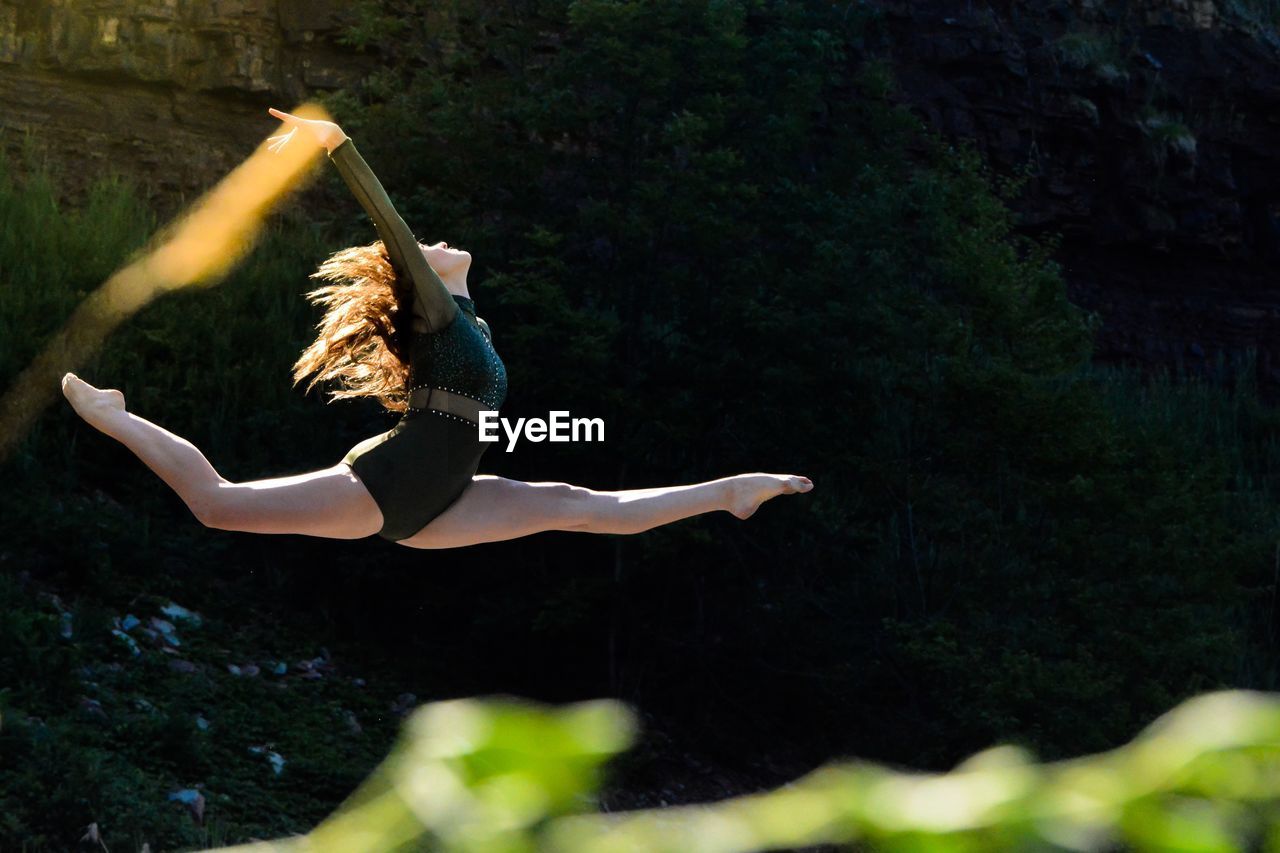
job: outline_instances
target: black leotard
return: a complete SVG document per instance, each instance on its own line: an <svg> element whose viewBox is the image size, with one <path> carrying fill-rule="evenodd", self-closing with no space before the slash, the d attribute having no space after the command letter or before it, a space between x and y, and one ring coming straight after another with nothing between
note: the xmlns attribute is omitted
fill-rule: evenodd
<svg viewBox="0 0 1280 853"><path fill-rule="evenodd" d="M412 287L411 390L422 387L439 388L480 401L488 409L497 411L507 396L506 368L493 347L488 325L476 315L472 299L449 292L425 258L414 235L396 211L381 184L348 137L328 155L374 224L403 286ZM369 491L383 513L384 524L378 535L392 541L409 538L451 505L469 484L489 443L480 441L478 425L456 415L431 409L409 410L391 430L358 443L344 458Z"/></svg>

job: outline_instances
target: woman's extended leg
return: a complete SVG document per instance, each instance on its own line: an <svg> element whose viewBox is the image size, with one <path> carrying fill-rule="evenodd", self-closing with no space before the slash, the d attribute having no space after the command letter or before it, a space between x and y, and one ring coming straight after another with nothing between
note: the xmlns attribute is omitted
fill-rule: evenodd
<svg viewBox="0 0 1280 853"><path fill-rule="evenodd" d="M397 544L420 548L449 548L510 539L550 530L621 534L634 534L688 517L717 510L726 510L743 519L751 516L763 501L781 494L807 492L814 485L807 477L756 473L740 475L692 485L617 491L599 491L557 482L528 483L490 475L477 475L455 503L417 534Z"/></svg>
<svg viewBox="0 0 1280 853"><path fill-rule="evenodd" d="M62 380L63 391L79 415L96 428L124 444L175 491L204 525L221 529L263 533L288 533L345 539L361 538L379 532L383 516L367 490L347 465L299 475L236 484L221 477L199 450L185 439L125 410L123 394L116 389L98 389L69 373Z"/></svg>

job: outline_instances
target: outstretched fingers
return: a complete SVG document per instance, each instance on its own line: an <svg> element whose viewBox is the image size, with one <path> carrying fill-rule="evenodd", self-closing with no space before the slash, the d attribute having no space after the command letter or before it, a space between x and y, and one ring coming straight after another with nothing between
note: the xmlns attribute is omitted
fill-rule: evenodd
<svg viewBox="0 0 1280 853"><path fill-rule="evenodd" d="M304 135L311 138L317 143L331 150L345 137L338 125L330 121L304 118L272 108L267 108L270 114L290 127L287 133L271 137L273 151L277 151L289 142L294 136L299 128L303 128Z"/></svg>
<svg viewBox="0 0 1280 853"><path fill-rule="evenodd" d="M273 152L277 152L292 139L298 129L295 127L286 134L269 137L268 142L272 143L267 149Z"/></svg>

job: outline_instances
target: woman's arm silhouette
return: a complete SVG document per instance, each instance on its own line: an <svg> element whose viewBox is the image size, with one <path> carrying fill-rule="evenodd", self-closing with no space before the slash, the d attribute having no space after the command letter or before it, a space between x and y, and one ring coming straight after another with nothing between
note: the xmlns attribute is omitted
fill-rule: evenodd
<svg viewBox="0 0 1280 853"><path fill-rule="evenodd" d="M373 221L392 264L400 274L407 277L415 290L414 314L425 322L427 332L443 328L451 322L458 309L447 287L427 262L412 231L396 210L382 184L360 154L353 141L333 122L303 119L271 108L270 113L295 128L287 134L270 138L278 141L271 150L277 150L288 142L299 129L305 132L326 148L328 155L361 206Z"/></svg>

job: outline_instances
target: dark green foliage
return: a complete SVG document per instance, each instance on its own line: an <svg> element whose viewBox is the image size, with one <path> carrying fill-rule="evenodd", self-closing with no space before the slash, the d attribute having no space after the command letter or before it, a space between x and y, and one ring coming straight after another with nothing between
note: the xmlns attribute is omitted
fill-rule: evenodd
<svg viewBox="0 0 1280 853"><path fill-rule="evenodd" d="M612 611L616 690L661 674L685 711L716 720L733 708L751 707L753 728L781 736L797 722L821 722L831 749L873 750L896 760L939 764L1003 737L1020 737L1050 754L1105 747L1178 698L1234 679L1245 642L1241 582L1265 565L1272 519L1255 515L1242 531L1225 459L1173 431L1154 436L1131 422L1134 378L1124 400L1107 400L1087 366L1092 322L1067 302L1051 244L1019 238L1004 202L1020 184L988 174L974 152L932 140L909 114L890 105L893 81L869 54L879 37L871 10L820 3L527 3L499 12L464 1L435 8L429 39L408 28L378 42L393 70L333 106L368 138L379 127L415 127L412 138L383 137L404 155L383 157L417 223L463 244L496 273L477 279L515 378L510 407L518 415L562 407L605 416L610 444L558 452L546 463L511 461L533 478L565 478L606 489L707 478L741 470L797 470L818 482L813 495L769 506L745 526L708 518L623 543L608 566L575 565L574 572L612 571L617 592L599 586L597 612ZM365 6L365 36L392 22L379 4ZM401 3L396 20L414 19L417 5ZM580 614L582 586L565 599ZM635 696L658 702L659 687Z"/></svg>
<svg viewBox="0 0 1280 853"><path fill-rule="evenodd" d="M1280 4L1273 0L1228 0L1223 6L1223 11L1229 16L1241 19L1247 22L1255 23L1266 29L1273 31L1280 20Z"/></svg>
<svg viewBox="0 0 1280 853"><path fill-rule="evenodd" d="M170 849L303 832L325 817L370 771L390 745L397 721L385 711L395 684L360 689L345 673L310 681L297 678L294 662L309 646L278 625L268 643L261 646L243 630L214 618L197 627L180 626L181 653L167 656L133 629L142 653L136 656L112 634L111 614L92 600L67 604L72 636L59 633L61 604L5 576L0 576L0 638L5 642L0 657L0 757L0 840L26 843L28 849L69 849L90 822L97 822L107 839ZM288 675L232 676L225 664L269 656L288 660ZM206 799L204 824L198 824L168 794L196 785ZM248 748L266 743L288 759L281 775L274 774L265 759ZM146 599L130 607L145 622L165 599ZM198 667L194 672L174 671L169 663L181 659ZM346 722L348 711L363 723L361 733L351 732Z"/></svg>

